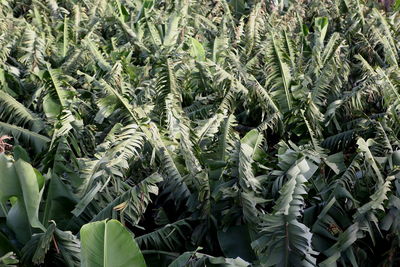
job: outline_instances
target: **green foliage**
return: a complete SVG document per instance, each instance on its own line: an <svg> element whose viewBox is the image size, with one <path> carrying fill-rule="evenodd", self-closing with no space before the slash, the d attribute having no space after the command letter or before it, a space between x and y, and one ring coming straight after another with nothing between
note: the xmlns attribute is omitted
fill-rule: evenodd
<svg viewBox="0 0 400 267"><path fill-rule="evenodd" d="M134 266L332 266L399 266L400 240L400 135L399 1L346 0L306 1L277 0L263 1L223 0L219 1L153 0L18 1L2 0L0 6L0 266Z"/></svg>
<svg viewBox="0 0 400 267"><path fill-rule="evenodd" d="M111 266L132 266L145 267L146 265L138 246L128 231L124 228L122 224L115 220L108 221L104 221L94 222L83 226L80 231L82 246L81 266L89 267L92 266L102 266L106 267Z"/></svg>

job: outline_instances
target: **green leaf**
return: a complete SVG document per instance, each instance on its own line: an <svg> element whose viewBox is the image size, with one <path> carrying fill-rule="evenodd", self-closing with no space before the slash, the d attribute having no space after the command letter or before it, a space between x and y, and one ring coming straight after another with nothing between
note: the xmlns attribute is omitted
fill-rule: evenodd
<svg viewBox="0 0 400 267"><path fill-rule="evenodd" d="M50 64L48 63L46 64L48 72L50 76L51 81L54 88L59 101L62 107L66 107L67 103L68 93L61 85L60 76L60 70L58 69L52 69Z"/></svg>
<svg viewBox="0 0 400 267"><path fill-rule="evenodd" d="M0 92L0 120L17 126L24 127L28 126L34 132L38 132L44 128L44 122L37 115L27 108L6 92Z"/></svg>
<svg viewBox="0 0 400 267"><path fill-rule="evenodd" d="M395 10L393 11L398 11L400 8L400 0L396 0L393 8Z"/></svg>
<svg viewBox="0 0 400 267"><path fill-rule="evenodd" d="M149 233L136 237L135 239L141 248L154 248L160 250L167 249L171 251L183 245L184 241L186 237L185 233L192 231L190 226L185 219L181 220L167 224L161 228Z"/></svg>
<svg viewBox="0 0 400 267"><path fill-rule="evenodd" d="M190 40L190 52L191 56L195 58L199 61L205 61L205 52L204 48L200 42L194 38L191 37Z"/></svg>
<svg viewBox="0 0 400 267"><path fill-rule="evenodd" d="M250 245L251 241L248 229L244 224L239 226L234 226L230 227L225 231L218 231L218 240L222 250L225 256L231 258L235 257L239 257L247 261L254 260L255 256Z"/></svg>
<svg viewBox="0 0 400 267"><path fill-rule="evenodd" d="M265 266L288 266L289 263L292 266L313 266L317 263L314 255L318 254L313 249L311 245L312 234L307 226L297 220L301 215L302 207L304 204L304 200L302 196L307 194L305 183L310 179L317 169L316 165L310 161L304 158L294 161L291 167L287 170L286 175L289 179L283 186L280 191L280 196L276 202L273 214L267 214L263 216L261 225L262 227L261 231L262 235L259 238L252 242L252 246L262 262ZM287 152L281 155L287 157L293 153L288 149Z"/></svg>
<svg viewBox="0 0 400 267"><path fill-rule="evenodd" d="M315 20L315 26L317 30L319 33L319 40L321 43L322 44L325 38L327 31L329 22L327 17L317 17Z"/></svg>
<svg viewBox="0 0 400 267"><path fill-rule="evenodd" d="M22 261L27 264L33 263L38 264L44 263L47 264L59 264L61 259L62 266L72 267L76 267L80 266L80 244L79 239L70 232L66 231L62 231L57 228L55 223L52 220L45 233L34 234L30 240L26 243L21 252L22 256ZM57 256L53 255L53 248L57 252Z"/></svg>
<svg viewBox="0 0 400 267"><path fill-rule="evenodd" d="M165 31L166 33L164 37L163 44L164 46L169 47L175 45L177 41L179 33L179 23L181 19L181 16L178 14L180 13L172 13Z"/></svg>
<svg viewBox="0 0 400 267"><path fill-rule="evenodd" d="M55 100L53 98L51 95L52 94L46 94L46 95L43 99L43 109L47 117L50 118L54 119L55 118L61 113L61 105Z"/></svg>
<svg viewBox="0 0 400 267"><path fill-rule="evenodd" d="M4 154L0 154L0 169L2 170L0 174L0 200L3 204L13 196L16 200L6 215L7 220L7 224L14 232L19 240L22 242L29 240L32 231L31 227L40 229L44 231L45 229L39 220L39 207L42 193L36 172L31 165L21 159L18 160L14 163L11 159L7 158Z"/></svg>
<svg viewBox="0 0 400 267"><path fill-rule="evenodd" d="M246 5L244 0L230 0L229 3L233 10L236 15L237 13L237 16L243 15L243 14L245 10Z"/></svg>
<svg viewBox="0 0 400 267"><path fill-rule="evenodd" d="M16 251L11 242L1 231L0 233L0 254L1 256L6 254L11 251Z"/></svg>
<svg viewBox="0 0 400 267"><path fill-rule="evenodd" d="M0 257L0 267L7 267L18 266L13 264L18 264L19 262L15 255L15 253L11 252L8 253Z"/></svg>
<svg viewBox="0 0 400 267"><path fill-rule="evenodd" d="M13 147L13 156L15 160L21 159L29 163L31 160L28 153L24 148L19 145Z"/></svg>
<svg viewBox="0 0 400 267"><path fill-rule="evenodd" d="M332 266L332 264L335 264L337 260L341 257L341 253L342 253L348 249L351 249L351 245L358 239L357 234L359 230L359 227L357 223L354 224L347 228L345 232L341 233L337 241L332 247L322 253L330 257L321 263L320 266Z"/></svg>
<svg viewBox="0 0 400 267"><path fill-rule="evenodd" d="M69 28L68 26L69 20L67 16L64 17L63 32L63 43L62 52L62 56L65 57L67 53L69 44Z"/></svg>
<svg viewBox="0 0 400 267"><path fill-rule="evenodd" d="M344 159L343 152L339 152L339 153L334 154L327 157L325 161L326 164L337 174L338 174L346 170L346 167L344 163Z"/></svg>
<svg viewBox="0 0 400 267"><path fill-rule="evenodd" d="M50 141L50 139L49 138L45 136L24 128L0 121L0 135L9 135L15 138L15 139L24 141L23 143L31 145L33 149L37 152L40 152L44 150L47 146Z"/></svg>
<svg viewBox="0 0 400 267"><path fill-rule="evenodd" d="M288 60L285 56L283 52L283 45L280 39L276 39L271 33L271 41L268 53L266 57L269 73L267 79L268 85L268 89L272 89L272 94L279 104L281 109L285 111L288 111L292 109L293 96L291 90L292 76Z"/></svg>
<svg viewBox="0 0 400 267"><path fill-rule="evenodd" d="M106 267L119 267L130 266L145 267L146 265L142 254L137 244L130 233L126 230L122 224L116 220L104 221L95 222L84 225L80 230L82 250L82 267L97 267L101 266Z"/></svg>
<svg viewBox="0 0 400 267"><path fill-rule="evenodd" d="M261 160L265 155L265 154L261 148L264 139L262 133L261 133L256 129L254 129L250 131L241 139L241 144L246 144L252 148L253 152L252 151L252 156L253 160Z"/></svg>
<svg viewBox="0 0 400 267"><path fill-rule="evenodd" d="M36 264L44 263L46 254L50 248L50 244L52 240L56 226L53 222L52 224L50 224L45 233L41 236L37 245L37 248L34 255L33 254L32 262Z"/></svg>
<svg viewBox="0 0 400 267"><path fill-rule="evenodd" d="M41 196L41 194L39 191L39 185L37 180L37 176L32 166L21 159L19 159L14 164L22 192L23 199L28 217L30 223L32 227L40 228L45 231L45 229L38 219L38 215Z"/></svg>
<svg viewBox="0 0 400 267"><path fill-rule="evenodd" d="M195 252L186 252L184 253L171 263L168 267L194 266L215 266L238 267L245 267L249 266L249 263L245 261L238 257L234 259L230 258L216 257L200 253L193 251Z"/></svg>
<svg viewBox="0 0 400 267"><path fill-rule="evenodd" d="M140 182L140 183L133 187L128 190L112 201L93 218L92 221L97 221L112 218L115 211L114 208L121 204L125 205L124 212L129 218L132 223L137 224L142 216L147 206L151 200L151 194L158 195L158 188L156 184L163 180L161 176L157 173L154 173Z"/></svg>
<svg viewBox="0 0 400 267"><path fill-rule="evenodd" d="M76 200L71 191L66 185L57 175L53 174L48 183L48 188L44 210L42 222L46 226L50 220L56 221L57 225L63 226L67 225L71 217L71 212L76 204Z"/></svg>

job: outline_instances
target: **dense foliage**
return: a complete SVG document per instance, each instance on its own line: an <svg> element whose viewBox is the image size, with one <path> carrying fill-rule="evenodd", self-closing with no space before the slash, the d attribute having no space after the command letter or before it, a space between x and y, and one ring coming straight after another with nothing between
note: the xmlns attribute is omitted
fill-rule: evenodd
<svg viewBox="0 0 400 267"><path fill-rule="evenodd" d="M175 266L328 266L389 266L400 265L400 70L399 65L400 17L397 11L400 1L329 0L290 1L194 0L94 0L76 1L1 0L0 8L0 267L18 263L24 266L145 266Z"/></svg>

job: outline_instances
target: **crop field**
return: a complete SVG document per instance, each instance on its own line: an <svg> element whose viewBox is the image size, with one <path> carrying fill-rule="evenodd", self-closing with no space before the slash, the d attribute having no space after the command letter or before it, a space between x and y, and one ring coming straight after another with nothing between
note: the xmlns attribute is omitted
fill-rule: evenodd
<svg viewBox="0 0 400 267"><path fill-rule="evenodd" d="M355 267L400 266L400 0L59 0L0 0L0 267L20 266L25 267L182 267L351 266Z"/></svg>

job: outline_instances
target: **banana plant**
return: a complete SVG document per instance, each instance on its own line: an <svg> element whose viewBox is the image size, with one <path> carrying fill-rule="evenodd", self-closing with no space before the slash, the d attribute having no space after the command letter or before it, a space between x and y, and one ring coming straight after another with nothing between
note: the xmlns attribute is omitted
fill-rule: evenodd
<svg viewBox="0 0 400 267"><path fill-rule="evenodd" d="M77 266L219 266L325 266L329 265L358 266L399 265L399 195L400 135L399 1L346 0L306 1L273 0L269 1L222 0L218 1L154 0L19 1L2 0L0 6L0 265Z"/></svg>

